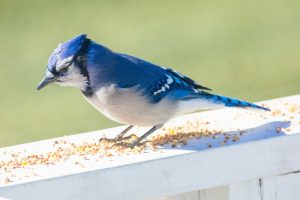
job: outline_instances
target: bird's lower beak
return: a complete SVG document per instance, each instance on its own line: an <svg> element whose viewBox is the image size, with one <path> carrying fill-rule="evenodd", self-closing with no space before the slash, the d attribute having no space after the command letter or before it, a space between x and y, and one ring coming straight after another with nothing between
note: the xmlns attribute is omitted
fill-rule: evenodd
<svg viewBox="0 0 300 200"><path fill-rule="evenodd" d="M57 77L53 76L49 77L51 76L45 76L39 84L38 83L37 90L39 90L43 88L49 84L50 84L56 81L57 79Z"/></svg>

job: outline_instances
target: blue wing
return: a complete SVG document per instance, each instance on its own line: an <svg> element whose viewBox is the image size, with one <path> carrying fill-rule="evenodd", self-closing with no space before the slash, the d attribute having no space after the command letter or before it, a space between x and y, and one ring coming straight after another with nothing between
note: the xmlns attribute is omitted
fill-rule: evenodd
<svg viewBox="0 0 300 200"><path fill-rule="evenodd" d="M197 83L191 79L171 69L165 68L161 68L164 70L162 75L159 81L156 82L152 85L144 90L144 95L148 95L150 102L155 103L160 101L161 99L166 97L171 98L175 100L183 100L189 98L196 98L192 95L201 93L201 91L206 90L210 90L210 89L201 85Z"/></svg>
<svg viewBox="0 0 300 200"><path fill-rule="evenodd" d="M191 79L171 69L165 68L135 57L129 55L117 53L118 56L115 60L116 64L108 69L115 67L115 69L112 77L107 78L108 76L101 78L102 81L105 78L109 80L113 80L115 84L122 88L126 88L133 87L137 86L139 91L148 98L151 103L155 103L160 101L163 98L169 95L175 91L177 92L180 91L189 93L194 91L211 90L197 83ZM101 73L104 74L109 74L107 73Z"/></svg>
<svg viewBox="0 0 300 200"><path fill-rule="evenodd" d="M166 74L167 72L170 76L171 74L173 78L178 79L177 83L180 85L182 84L186 86L186 84L193 88L194 89L207 90L211 90L211 89L201 85L196 82L188 77L187 77L183 75L178 72L171 69L166 68Z"/></svg>
<svg viewBox="0 0 300 200"><path fill-rule="evenodd" d="M249 107L267 110L269 109L244 101L236 99L213 94L211 94L205 91L210 89L199 84L187 77L171 69L165 68L135 57L124 54L115 53L112 57L113 61L102 64L107 67L101 70L97 70L99 73L97 80L103 81L106 83L115 84L119 86L117 87L124 88L137 87L140 93L147 98L150 103L156 103L160 101L164 98L168 98L177 101L187 101L191 99L200 99L209 101L213 103L231 107ZM100 59L103 60L110 60L108 59Z"/></svg>
<svg viewBox="0 0 300 200"><path fill-rule="evenodd" d="M154 96L151 97L152 101L156 102L164 97L172 99L176 101L187 101L193 99L202 99L217 105L221 105L230 107L252 108L270 111L270 109L261 106L245 101L233 98L223 96L209 93L203 90L211 90L196 83L192 80L170 69L166 69L166 76L175 80L171 85L169 89L165 91L158 94L154 93ZM162 90L157 90L160 91Z"/></svg>
<svg viewBox="0 0 300 200"><path fill-rule="evenodd" d="M170 69L166 69L166 73L167 81L164 79L159 82L159 84L154 87L150 91L151 96L149 96L150 101L154 103L159 101L163 98L168 98L172 99L176 101L187 101L193 99L201 99L217 105L221 105L230 107L252 108L270 111L270 109L261 106L245 101L233 98L223 96L209 93L203 90L211 90L196 83L192 80ZM170 81L172 77L173 81Z"/></svg>

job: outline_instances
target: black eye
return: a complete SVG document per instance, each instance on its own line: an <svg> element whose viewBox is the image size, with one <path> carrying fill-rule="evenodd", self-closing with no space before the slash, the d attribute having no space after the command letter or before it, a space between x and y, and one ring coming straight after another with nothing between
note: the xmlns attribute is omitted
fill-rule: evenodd
<svg viewBox="0 0 300 200"><path fill-rule="evenodd" d="M66 73L68 70L68 65L67 67L64 67L58 71L61 73Z"/></svg>

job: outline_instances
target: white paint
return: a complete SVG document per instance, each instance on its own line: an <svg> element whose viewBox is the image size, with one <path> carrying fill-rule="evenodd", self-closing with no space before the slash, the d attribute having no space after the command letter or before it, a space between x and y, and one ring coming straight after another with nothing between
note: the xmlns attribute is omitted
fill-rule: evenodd
<svg viewBox="0 0 300 200"><path fill-rule="evenodd" d="M298 200L300 195L300 172L296 173L291 173L274 176L258 179L243 182L239 183L231 184L229 188L229 200L241 200L239 199L248 200Z"/></svg>
<svg viewBox="0 0 300 200"><path fill-rule="evenodd" d="M228 190L228 186L220 186L222 187L217 187L209 189L207 189L199 191L200 193L200 199L198 200L228 200L229 198Z"/></svg>
<svg viewBox="0 0 300 200"><path fill-rule="evenodd" d="M255 180L245 181L243 182L230 184L229 188L229 192L230 200L242 200L240 199L247 200L261 200L262 196L262 189L260 186L260 182L262 182L258 179L253 179Z"/></svg>
<svg viewBox="0 0 300 200"><path fill-rule="evenodd" d="M228 187L226 186L222 186L220 187L219 187L197 191L190 192L181 194L173 195L169 197L165 197L157 199L152 199L155 200L229 200L228 189Z"/></svg>
<svg viewBox="0 0 300 200"><path fill-rule="evenodd" d="M133 200L146 199L150 199L162 196L166 196L225 185L234 182L244 181L263 176L270 176L300 169L299 157L294 152L300 152L300 135L295 135L286 137L279 137L256 142L213 149L208 151L191 152L175 156L177 154L161 159L156 159L145 162L140 162L124 165L89 171L84 171L74 174L74 172L67 172L63 175L52 174L55 177L21 184L14 184L8 187L4 187L0 188L0 196L8 198L17 199L21 197L24 199L54 199L58 200L69 199L113 199L117 200L122 199L129 199ZM49 169L45 173L50 174L55 172ZM264 163L262 166L256 163ZM281 162L284 157L285 163ZM100 168L102 163L98 163Z"/></svg>
<svg viewBox="0 0 300 200"><path fill-rule="evenodd" d="M263 182L264 192L264 196L263 200L299 200L300 194L300 172L296 172L298 173L291 173L277 176L273 177L264 178Z"/></svg>
<svg viewBox="0 0 300 200"><path fill-rule="evenodd" d="M170 126L198 119L209 120L214 128L223 127L225 131L231 127L241 128L243 130L247 127L248 134L244 135L238 143L230 143L224 147L217 146L214 139L204 138L190 142L187 146L173 149L166 146L163 153L149 151L144 154L126 155L99 162L93 162L93 159L82 161L86 168L75 168L69 160L49 166L31 166L39 176L16 181L0 187L0 197L12 199L43 199L47 200L54 199L60 200L71 199L115 199L133 200L150 199L198 200L235 200L239 199L254 200L297 200L300 194L299 184L300 180L300 173L292 173L300 170L300 128L299 124L300 116L296 114L290 127L290 131L279 137L273 134L272 130L264 131L278 125L277 121L286 119L279 117L271 117L267 119L262 118L258 115L246 114L244 110L232 109L221 110L194 114L178 118L169 124ZM53 141L58 139L44 141L4 148L0 152L21 151L25 148L28 152L41 153L52 148ZM117 134L123 127L77 135L64 138L74 142L96 141L101 135L111 133ZM299 103L300 96L296 96L267 102L267 104L278 108L286 103ZM214 148L210 149L204 147L207 142L211 142ZM261 127L261 124L273 122L276 124ZM19 173L26 174L25 169L20 169ZM258 179L263 177L260 185ZM2 153L0 159L4 159ZM234 120L235 115L239 118Z"/></svg>

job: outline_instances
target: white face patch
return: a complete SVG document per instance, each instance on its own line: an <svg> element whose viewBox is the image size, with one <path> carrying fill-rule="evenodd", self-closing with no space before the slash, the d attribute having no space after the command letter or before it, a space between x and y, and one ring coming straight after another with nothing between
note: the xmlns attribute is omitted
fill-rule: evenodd
<svg viewBox="0 0 300 200"><path fill-rule="evenodd" d="M69 67L67 72L62 75L58 78L58 82L55 83L61 86L72 86L80 88L81 90L85 90L88 85L88 82L87 77L83 76L81 73L80 69L75 64L71 64Z"/></svg>
<svg viewBox="0 0 300 200"><path fill-rule="evenodd" d="M70 63L68 62L71 62L73 58L73 56L70 56L66 58L61 60L58 60L56 64L56 71L59 71L67 65Z"/></svg>
<svg viewBox="0 0 300 200"><path fill-rule="evenodd" d="M153 93L154 96L160 93L164 92L168 89L170 89L170 86L174 81L172 77L166 74L165 76L167 77L166 83L158 90Z"/></svg>

